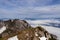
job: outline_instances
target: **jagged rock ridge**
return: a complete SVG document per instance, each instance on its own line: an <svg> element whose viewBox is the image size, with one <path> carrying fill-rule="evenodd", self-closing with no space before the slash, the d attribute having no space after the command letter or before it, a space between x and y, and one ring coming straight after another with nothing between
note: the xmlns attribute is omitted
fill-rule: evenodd
<svg viewBox="0 0 60 40"><path fill-rule="evenodd" d="M40 40L40 38L44 36L44 37L48 39L45 40L57 40L57 37L54 35L49 33L48 31L43 28L39 26L35 28L32 28L25 20L13 19L14 20L1 21L0 22L0 27L1 29L4 25L6 28L6 30L1 33L0 36L0 40L8 40L8 38L12 37L16 35L17 35L17 36L19 40Z"/></svg>

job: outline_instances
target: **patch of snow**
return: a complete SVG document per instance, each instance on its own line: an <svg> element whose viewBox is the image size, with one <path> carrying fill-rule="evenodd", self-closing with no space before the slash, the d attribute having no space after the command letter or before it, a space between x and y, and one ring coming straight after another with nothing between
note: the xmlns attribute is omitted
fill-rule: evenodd
<svg viewBox="0 0 60 40"><path fill-rule="evenodd" d="M17 36L15 36L8 39L9 40L18 40Z"/></svg>
<svg viewBox="0 0 60 40"><path fill-rule="evenodd" d="M35 31L35 36L39 36L38 35Z"/></svg>
<svg viewBox="0 0 60 40"><path fill-rule="evenodd" d="M50 26L49 27L47 26L41 26L44 28L49 32L57 36L57 39L60 40L60 28L58 28Z"/></svg>
<svg viewBox="0 0 60 40"><path fill-rule="evenodd" d="M4 25L1 29L0 27L0 34L7 29L6 28Z"/></svg>
<svg viewBox="0 0 60 40"><path fill-rule="evenodd" d="M39 37L40 40L46 40L47 38L43 36L44 37Z"/></svg>
<svg viewBox="0 0 60 40"><path fill-rule="evenodd" d="M32 25L31 26L35 28L35 27L40 26L44 28L49 32L57 36L57 39L60 40L60 28L58 28L53 26L49 26L39 25L42 24L53 23L59 23L60 25L60 21L56 20L27 20L28 23Z"/></svg>

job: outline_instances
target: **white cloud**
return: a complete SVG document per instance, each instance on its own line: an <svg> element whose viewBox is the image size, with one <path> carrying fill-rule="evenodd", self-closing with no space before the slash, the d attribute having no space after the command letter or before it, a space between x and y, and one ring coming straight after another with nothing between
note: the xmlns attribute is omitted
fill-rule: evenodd
<svg viewBox="0 0 60 40"><path fill-rule="evenodd" d="M18 15L18 13L23 14L36 13L34 12L39 13L60 13L59 9L60 11L60 5L53 5L55 6L50 6L38 7L23 7L15 8L10 10L8 9L4 9L0 8L0 13L8 14L12 14L13 12L13 14L17 13Z"/></svg>
<svg viewBox="0 0 60 40"><path fill-rule="evenodd" d="M18 7L11 9L4 9L0 8L0 13L2 17L2 15L5 16L7 15L8 17L12 16L11 17L15 16L14 17L18 16L21 17L19 16L24 17L34 17L37 16L39 18L40 17L44 18L45 17L49 18L47 17L55 17L58 16L59 18L60 13L59 9L60 11L60 5L51 5L53 6L49 6L37 7ZM45 16L48 14L49 16ZM42 14L44 15L39 15ZM50 15L50 14L51 14L52 15ZM34 15L35 15L36 16L34 16ZM54 16L54 15L55 15L56 16Z"/></svg>
<svg viewBox="0 0 60 40"><path fill-rule="evenodd" d="M50 6L52 5L46 6L33 6L36 5L43 5L51 3L53 0L0 0L1 5L6 5L1 7L3 7L7 6L9 9L5 8L7 9L1 8L0 9L0 13L3 14L1 13L6 14L31 14L34 13L32 14L39 13L52 13L57 14L55 13L60 13L59 9L60 11L60 5L54 5ZM10 9L10 8L8 7L12 6L14 7ZM22 8L21 5L24 5ZM18 6L19 5L21 6ZM26 6L28 7L25 7Z"/></svg>
<svg viewBox="0 0 60 40"><path fill-rule="evenodd" d="M41 6L50 5L51 4L53 0L0 0L0 4L2 5L9 6L17 7L21 6L25 7L34 6Z"/></svg>

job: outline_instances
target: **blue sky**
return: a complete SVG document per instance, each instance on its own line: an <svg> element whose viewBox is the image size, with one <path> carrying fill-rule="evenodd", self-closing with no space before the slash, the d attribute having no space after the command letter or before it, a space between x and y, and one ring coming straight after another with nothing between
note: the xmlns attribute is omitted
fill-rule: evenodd
<svg viewBox="0 0 60 40"><path fill-rule="evenodd" d="M42 17L42 18L47 17L45 18L50 17L60 17L60 0L0 0L0 18L27 18L25 17L30 18L31 17L32 18L36 18L37 15L37 18ZM46 17L46 15L47 15L47 16Z"/></svg>

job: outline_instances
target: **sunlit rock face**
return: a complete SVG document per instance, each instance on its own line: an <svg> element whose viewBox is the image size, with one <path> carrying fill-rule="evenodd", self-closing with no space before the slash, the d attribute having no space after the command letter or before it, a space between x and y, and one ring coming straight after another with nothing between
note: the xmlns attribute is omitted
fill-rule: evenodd
<svg viewBox="0 0 60 40"><path fill-rule="evenodd" d="M32 27L24 20L15 19L11 20L1 21L0 23L1 27L0 25L0 31L1 29L4 25L6 30L3 31L2 29L3 32L1 32L0 37L6 38L5 37L10 37L18 34L18 32L21 32L19 31ZM8 36L8 35L9 35L10 36Z"/></svg>
<svg viewBox="0 0 60 40"><path fill-rule="evenodd" d="M24 20L15 19L13 20L4 21L4 22L6 25L7 29L10 29L14 31L19 31L30 27L30 25Z"/></svg>
<svg viewBox="0 0 60 40"><path fill-rule="evenodd" d="M53 37L52 34L51 34L43 28L41 27L37 27L35 28L28 29L21 31L18 35L18 39L21 40L57 40L57 37L54 35ZM54 39L54 37L55 37L55 38Z"/></svg>
<svg viewBox="0 0 60 40"><path fill-rule="evenodd" d="M14 40L16 37L16 40L57 40L57 37L55 35L51 34L46 30L40 26L38 26L35 28L31 27L25 20L13 19L15 20L11 20L3 21L4 25L2 25L1 29L3 26L6 27L6 31L5 29L0 35L0 40L2 39L3 40Z"/></svg>

